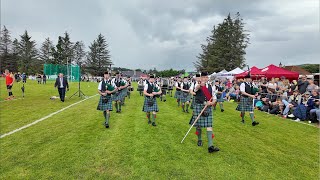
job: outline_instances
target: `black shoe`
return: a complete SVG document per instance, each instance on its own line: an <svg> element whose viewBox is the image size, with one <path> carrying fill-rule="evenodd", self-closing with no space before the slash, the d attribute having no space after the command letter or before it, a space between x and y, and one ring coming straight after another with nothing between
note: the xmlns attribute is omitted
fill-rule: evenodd
<svg viewBox="0 0 320 180"><path fill-rule="evenodd" d="M197 146L198 145L199 146L203 146L202 140L198 140Z"/></svg>
<svg viewBox="0 0 320 180"><path fill-rule="evenodd" d="M109 128L109 124L105 124L105 127L108 128Z"/></svg>
<svg viewBox="0 0 320 180"><path fill-rule="evenodd" d="M166 100L163 101L166 102Z"/></svg>
<svg viewBox="0 0 320 180"><path fill-rule="evenodd" d="M246 122L243 120L240 121L244 124Z"/></svg>
<svg viewBox="0 0 320 180"><path fill-rule="evenodd" d="M221 109L221 112L224 112L224 109Z"/></svg>
<svg viewBox="0 0 320 180"><path fill-rule="evenodd" d="M186 113L189 113L188 109L187 111L186 109Z"/></svg>
<svg viewBox="0 0 320 180"><path fill-rule="evenodd" d="M252 121L252 126L255 126L259 124L259 122L254 121L253 123Z"/></svg>
<svg viewBox="0 0 320 180"><path fill-rule="evenodd" d="M148 124L151 124L151 122L152 121L148 120Z"/></svg>
<svg viewBox="0 0 320 180"><path fill-rule="evenodd" d="M152 126L157 126L155 122L152 122Z"/></svg>
<svg viewBox="0 0 320 180"><path fill-rule="evenodd" d="M208 152L211 153L216 152L220 150L218 147L211 146L208 148Z"/></svg>

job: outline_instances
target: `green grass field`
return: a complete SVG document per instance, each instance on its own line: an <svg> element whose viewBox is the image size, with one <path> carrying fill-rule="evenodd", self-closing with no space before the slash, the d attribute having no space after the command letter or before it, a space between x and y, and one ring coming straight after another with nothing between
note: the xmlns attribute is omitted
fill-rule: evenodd
<svg viewBox="0 0 320 180"><path fill-rule="evenodd" d="M220 152L209 154L207 150L207 143L205 133L203 135L204 147L197 147L197 138L193 129L182 145L180 142L189 127L190 114L183 114L173 98L167 96L168 102L158 102L160 110L157 116L157 127L148 126L145 114L142 111L143 98L135 91L125 105L121 114L111 113L110 129L105 129L103 125L103 116L101 111L97 111L98 95L30 127L0 139L0 179L309 179L319 179L319 128L287 120L256 111L256 119L260 122L260 126L252 127L248 115L245 124L240 123L239 113L235 111L236 103L225 102L226 111L222 113L218 109L214 114L214 144L221 148ZM16 83L13 89L17 100L0 102L1 113L0 130L1 135L23 126L76 102L82 99L78 97L69 98L77 89L77 83L72 83L65 103L48 99L54 95L58 95L51 81L46 85L39 85L29 80L26 85L26 97L21 99L20 85ZM82 83L82 90L88 97L97 94L97 83ZM1 79L1 100L7 97L4 81Z"/></svg>

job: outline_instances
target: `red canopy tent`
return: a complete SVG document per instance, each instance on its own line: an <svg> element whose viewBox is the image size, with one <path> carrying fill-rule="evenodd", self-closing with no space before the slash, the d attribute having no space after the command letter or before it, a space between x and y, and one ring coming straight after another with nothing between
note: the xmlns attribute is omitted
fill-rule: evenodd
<svg viewBox="0 0 320 180"><path fill-rule="evenodd" d="M262 74L268 79L275 78L281 78L283 75L286 79L293 80L297 80L299 76L299 73L290 71L283 68L281 68L272 64L261 70Z"/></svg>
<svg viewBox="0 0 320 180"><path fill-rule="evenodd" d="M264 76L260 69L255 66L254 66L250 68L250 72L252 79L257 79L263 76ZM244 78L248 73L248 71L245 71L245 72L235 75L235 76L237 79L242 78Z"/></svg>

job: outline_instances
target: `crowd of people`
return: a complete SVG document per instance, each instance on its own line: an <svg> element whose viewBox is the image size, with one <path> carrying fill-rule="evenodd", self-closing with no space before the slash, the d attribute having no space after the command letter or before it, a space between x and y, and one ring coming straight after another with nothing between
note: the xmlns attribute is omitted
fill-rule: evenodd
<svg viewBox="0 0 320 180"><path fill-rule="evenodd" d="M218 105L221 112L225 112L224 105L225 101L233 101L238 103L236 110L240 112L241 118L241 122L245 124L245 113L248 112L250 116L252 127L261 124L255 120L254 108L267 113L277 115L297 121L319 122L320 117L319 102L319 90L318 82L303 76L297 81L296 80L290 81L284 77L267 80L263 76L259 79L253 79L249 74L243 79L227 80L229 79L210 79L206 73L202 73L192 77L187 77L163 78L152 75L142 78L138 82L138 89L140 96L144 97L144 102L141 110L146 113L148 125L157 126L156 117L159 110L157 99L161 101L166 102L167 95L176 99L177 106L181 107L182 113L190 113L191 118L189 123L191 127L195 127L198 138L197 146L203 146L202 135L202 129L206 127L208 142L208 153L219 151L218 147L213 146L213 135L212 131L213 117L213 113ZM104 127L110 128L110 116L113 109L113 103L117 113L121 113L126 98L130 98L130 91L134 91L131 85L131 78L123 76L118 71L113 78L109 72L105 72L103 79L99 79L98 92L100 95L97 110L103 111L104 121ZM61 72L56 80L55 86L59 91L61 101L64 102L65 91L70 89L67 80ZM12 89L13 83L19 79L27 79L23 74L17 76L7 70L5 72L6 82L9 98L13 98ZM45 75L37 75L38 84L45 83Z"/></svg>
<svg viewBox="0 0 320 180"><path fill-rule="evenodd" d="M253 103L253 107L261 111L297 121L303 121L307 120L309 123L318 122L320 117L319 102L319 87L313 79L302 76L297 80L290 81L283 76L279 78L273 78L269 80L263 77L256 79L250 79L254 93ZM189 113L189 106L192 110L195 98L193 98L194 93L191 91L196 83L196 77L192 78L185 77L165 78L155 77L155 82L162 90L162 94L159 96L161 101L166 101L166 94L169 94L172 98L172 92L175 86L176 90L174 96L177 101L177 105L181 107L183 112ZM223 105L224 101L234 101L240 103L241 97L241 85L246 79L236 79L232 80L224 79L209 79L208 82L215 90L217 99L215 104L213 106L214 111L218 104L222 113L224 110ZM140 92L140 96L143 96L143 88L146 81L142 78L138 83L138 91Z"/></svg>

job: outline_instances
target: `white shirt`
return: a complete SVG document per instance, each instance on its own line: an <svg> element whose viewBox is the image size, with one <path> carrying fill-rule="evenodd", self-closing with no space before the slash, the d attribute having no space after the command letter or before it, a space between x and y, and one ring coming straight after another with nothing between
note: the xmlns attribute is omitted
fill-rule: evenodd
<svg viewBox="0 0 320 180"><path fill-rule="evenodd" d="M147 82L144 86L144 91L147 91L148 90L148 86ZM159 89L159 86L155 83L149 83L152 84Z"/></svg>
<svg viewBox="0 0 320 180"><path fill-rule="evenodd" d="M147 83L147 79L143 80L143 85L144 87Z"/></svg>
<svg viewBox="0 0 320 180"><path fill-rule="evenodd" d="M178 82L176 82L175 85L175 87L179 87L178 84ZM179 83L181 83L180 81Z"/></svg>
<svg viewBox="0 0 320 180"><path fill-rule="evenodd" d="M184 84L189 84L190 86L190 83L188 82L185 82L181 83L181 87L180 85L181 89L183 89ZM190 88L189 87L189 89L190 89Z"/></svg>
<svg viewBox="0 0 320 180"><path fill-rule="evenodd" d="M63 88L63 78L60 78L60 88Z"/></svg>
<svg viewBox="0 0 320 180"><path fill-rule="evenodd" d="M198 82L194 83L192 83L190 87L190 91L191 89L193 92L194 88L198 85Z"/></svg>
<svg viewBox="0 0 320 180"><path fill-rule="evenodd" d="M247 83L248 82L243 82L240 86L240 90L241 92L245 92L245 85L246 87L245 83L246 83L251 86L253 86Z"/></svg>
<svg viewBox="0 0 320 180"><path fill-rule="evenodd" d="M277 84L275 83L271 83L271 81L268 85L268 88L276 89L277 88Z"/></svg>
<svg viewBox="0 0 320 180"><path fill-rule="evenodd" d="M117 80L122 81L126 84L127 84L127 81L123 79L119 79L113 78L111 81L111 83L115 85L115 87L120 88L118 87L117 87L115 83Z"/></svg>
<svg viewBox="0 0 320 180"><path fill-rule="evenodd" d="M101 91L102 89L102 83L103 81L101 81L98 86L98 90ZM114 87L116 87L115 83L111 81L111 85ZM104 82L105 80L107 85L107 81L108 81L110 80L106 80L104 79Z"/></svg>

